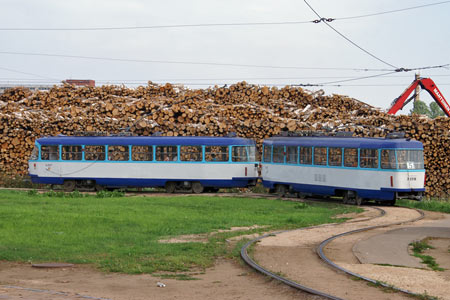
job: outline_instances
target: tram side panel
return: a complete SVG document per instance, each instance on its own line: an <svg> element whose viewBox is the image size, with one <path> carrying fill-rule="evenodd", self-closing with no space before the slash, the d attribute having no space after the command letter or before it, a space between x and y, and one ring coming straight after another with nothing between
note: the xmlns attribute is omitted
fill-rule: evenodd
<svg viewBox="0 0 450 300"><path fill-rule="evenodd" d="M262 170L263 186L273 189L278 184L289 186L293 191L307 193L323 195L336 195L338 191L356 191L360 197L365 198L383 200L393 200L396 193L401 193L420 192L424 191L423 184L425 177L425 173L420 171L391 171L375 169L371 170L366 170L358 168L351 169L339 168L321 167L263 163Z"/></svg>
<svg viewBox="0 0 450 300"><path fill-rule="evenodd" d="M34 183L57 184L63 184L65 180L95 180L97 184L108 186L164 186L167 181L200 181L203 186L226 187L242 187L247 186L256 180L258 176L256 167L254 163L182 163L176 162L172 163L168 162L154 163L104 162L73 162L31 161L29 164L29 173Z"/></svg>

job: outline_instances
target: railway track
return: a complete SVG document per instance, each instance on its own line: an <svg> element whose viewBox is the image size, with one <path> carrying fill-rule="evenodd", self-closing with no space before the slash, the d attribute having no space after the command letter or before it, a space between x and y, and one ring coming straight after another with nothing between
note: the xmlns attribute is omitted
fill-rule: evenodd
<svg viewBox="0 0 450 300"><path fill-rule="evenodd" d="M321 228L323 225L308 227L294 230L282 231L265 235L250 241L241 248L241 258L251 267L257 271L276 280L294 288L311 294L320 296L329 299L346 299L328 292L312 287L308 284L301 283L297 280L288 279L287 276L280 275L279 272L275 272L259 264L249 256L248 251L250 247L256 243L277 235L299 231L304 231ZM388 288L392 288L404 294L408 295L419 296L416 294L404 289L396 288L367 277L365 277L346 269L338 265L325 255L324 250L327 245L334 240L354 234L381 228L386 228L392 226L401 225L406 223L415 222L424 218L424 214L421 210L416 210L419 214L419 216L404 220L371 226L367 226L352 230L342 232L332 236L320 242L319 246L316 249L317 253L321 260L333 268L348 275L353 276L359 280L364 280L368 282ZM378 207L372 207L379 211L378 215L361 220L355 222L369 222L386 215L386 210ZM300 268L303 266L297 266Z"/></svg>

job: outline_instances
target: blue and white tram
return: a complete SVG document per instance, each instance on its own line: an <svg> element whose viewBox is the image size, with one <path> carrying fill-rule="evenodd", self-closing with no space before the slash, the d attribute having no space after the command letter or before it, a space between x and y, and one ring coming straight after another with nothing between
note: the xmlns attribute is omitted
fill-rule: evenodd
<svg viewBox="0 0 450 300"><path fill-rule="evenodd" d="M64 190L69 191L79 188L92 188L101 189L105 187L112 188L137 187L165 187L169 193L179 189L190 189L195 193L200 193L204 190L213 191L223 187L247 187L255 184L258 177L258 163L255 156L256 146L255 142L249 139L232 137L123 137L117 136L85 137L58 136L40 138L36 140L35 147L29 162L29 173L33 183L64 185Z"/></svg>
<svg viewBox="0 0 450 300"><path fill-rule="evenodd" d="M321 137L275 137L263 140L262 175L263 185L275 191L281 195L289 191L307 194L343 196L344 203L354 203L359 205L364 201L372 199L378 202L384 201L389 204L395 204L395 199L406 198L420 200L424 191L425 174L423 152L423 146L421 142L404 139L343 137L319 136Z"/></svg>

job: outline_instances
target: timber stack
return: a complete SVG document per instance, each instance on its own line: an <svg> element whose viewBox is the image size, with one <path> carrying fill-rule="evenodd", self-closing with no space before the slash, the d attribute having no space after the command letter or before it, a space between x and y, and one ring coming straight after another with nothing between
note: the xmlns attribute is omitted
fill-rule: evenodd
<svg viewBox="0 0 450 300"><path fill-rule="evenodd" d="M449 132L450 118L440 117L433 120L423 116L394 116L349 97L337 95L325 96L323 91L311 92L298 87L288 87L280 88L252 85L242 82L226 87L217 87L193 90L171 84L159 85L150 82L146 85L131 89L123 86L75 87L67 84L44 91L31 92L25 88L10 89L0 95L0 166L4 176L27 175L27 162L36 138L61 134L74 135L78 132L89 132L96 131L117 134L127 131L134 135L150 135L156 132L169 136L223 136L233 132L242 137L254 138L260 146L264 138L279 134L284 131L313 131L322 130L353 131L355 136L382 137L393 131L404 131L407 137L423 142L425 150L425 163L427 174L426 190L429 196L445 195L450 188L449 164L450 150Z"/></svg>

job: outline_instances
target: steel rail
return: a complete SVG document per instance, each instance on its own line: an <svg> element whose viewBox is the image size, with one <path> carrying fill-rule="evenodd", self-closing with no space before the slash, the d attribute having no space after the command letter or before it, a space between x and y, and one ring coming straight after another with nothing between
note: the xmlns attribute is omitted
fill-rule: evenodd
<svg viewBox="0 0 450 300"><path fill-rule="evenodd" d="M331 261L324 253L323 249L332 241L340 237L379 228L381 228L409 223L418 221L424 218L425 215L423 211L417 209L413 209L418 212L419 212L420 216L416 218L409 220L388 224L368 227L350 231L333 236L323 241L322 242L317 249L317 253L322 260L334 268L347 274L366 281L402 292L406 294L416 296L420 296L420 295L405 289L398 288L382 282L369 278L353 272L338 265Z"/></svg>
<svg viewBox="0 0 450 300"><path fill-rule="evenodd" d="M256 263L253 259L249 257L247 249L252 245L257 242L265 238L273 236L279 234L294 231L300 230L304 230L322 227L325 225L317 225L319 226L314 226L296 229L290 230L281 231L267 234L252 240L246 243L241 249L240 255L243 260L252 268L261 273L287 285L299 290L312 294L321 296L328 299L338 300L342 300L344 299L319 291L311 288L298 283L276 274L264 268ZM367 219L361 220L356 222L368 221L385 215L385 211L379 208L373 207L381 212L380 214L374 217Z"/></svg>

